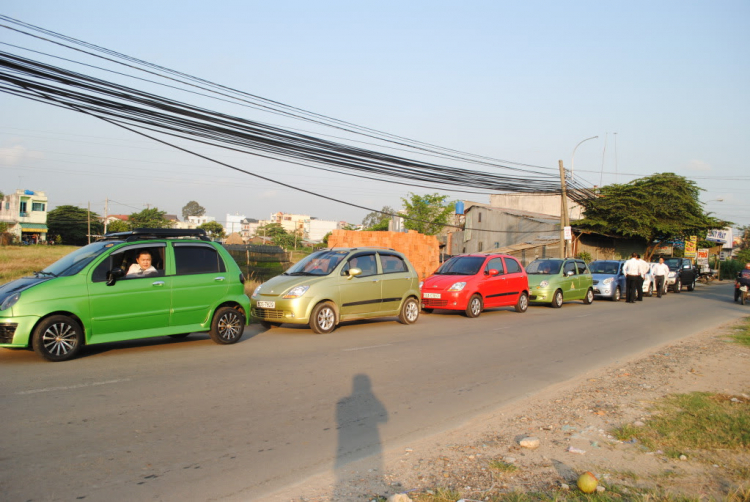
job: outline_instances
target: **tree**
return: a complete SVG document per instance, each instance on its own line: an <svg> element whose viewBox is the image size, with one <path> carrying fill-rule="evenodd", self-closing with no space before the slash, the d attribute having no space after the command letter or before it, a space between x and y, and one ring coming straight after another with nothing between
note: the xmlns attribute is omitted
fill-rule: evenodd
<svg viewBox="0 0 750 502"><path fill-rule="evenodd" d="M222 225L215 221L211 221L204 223L197 227L206 231L209 237L213 240L219 240L224 238L226 234Z"/></svg>
<svg viewBox="0 0 750 502"><path fill-rule="evenodd" d="M580 228L600 233L642 239L646 246L645 259L649 261L656 247L661 244L694 236L705 236L710 229L728 227L731 223L717 219L704 212L698 197L701 190L694 182L684 177L671 173L661 173L634 180L626 184L615 184L602 187L597 197L581 202L585 209L585 218L574 224Z"/></svg>
<svg viewBox="0 0 750 502"><path fill-rule="evenodd" d="M70 205L63 205L55 208L47 213L47 222L49 235L59 235L63 244L72 245L85 245L89 242L88 231L89 220L92 235L100 235L103 231L103 225L96 213L92 212L90 213L85 209Z"/></svg>
<svg viewBox="0 0 750 502"><path fill-rule="evenodd" d="M405 208L404 221L404 227L410 230L415 230L420 233L426 235L434 235L440 232L448 222L450 215L454 213L455 206L454 202L446 202L448 196L443 196L437 193L425 195L420 195L409 192L409 198L401 198Z"/></svg>
<svg viewBox="0 0 750 502"><path fill-rule="evenodd" d="M129 217L130 225L132 229L143 228L171 228L173 223L165 218L166 211L161 211L155 207L153 208L148 208L136 213L132 213Z"/></svg>
<svg viewBox="0 0 750 502"><path fill-rule="evenodd" d="M394 209L388 206L384 206L380 212L374 211L366 215L362 222L362 224L365 230L388 230L388 223L391 218L391 214L397 213Z"/></svg>
<svg viewBox="0 0 750 502"><path fill-rule="evenodd" d="M128 223L121 220L117 219L112 221L107 224L107 233L124 232L129 231L130 227Z"/></svg>
<svg viewBox="0 0 750 502"><path fill-rule="evenodd" d="M203 216L207 210L195 201L189 201L182 209L183 220L187 221L189 216Z"/></svg>

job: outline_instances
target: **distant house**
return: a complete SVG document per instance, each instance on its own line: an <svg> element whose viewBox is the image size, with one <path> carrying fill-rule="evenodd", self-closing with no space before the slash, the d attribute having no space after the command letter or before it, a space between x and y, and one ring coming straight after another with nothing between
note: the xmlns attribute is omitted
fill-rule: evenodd
<svg viewBox="0 0 750 502"><path fill-rule="evenodd" d="M36 243L46 241L48 232L47 221L47 212L48 202L45 192L28 190L16 190L16 192L3 197L0 207L0 222L7 224L7 232L14 236L14 240Z"/></svg>

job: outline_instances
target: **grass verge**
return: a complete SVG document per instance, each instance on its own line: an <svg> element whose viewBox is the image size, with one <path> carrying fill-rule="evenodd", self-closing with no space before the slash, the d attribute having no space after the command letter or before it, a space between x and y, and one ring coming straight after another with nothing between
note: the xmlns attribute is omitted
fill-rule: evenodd
<svg viewBox="0 0 750 502"><path fill-rule="evenodd" d="M51 246L34 245L30 246L0 246L0 285L22 277L33 275L33 271L39 271L66 255L79 248L75 246L67 246L55 245Z"/></svg>
<svg viewBox="0 0 750 502"><path fill-rule="evenodd" d="M736 328L735 333L733 333L731 337L738 343L746 346L750 346L750 317L747 317L742 325Z"/></svg>

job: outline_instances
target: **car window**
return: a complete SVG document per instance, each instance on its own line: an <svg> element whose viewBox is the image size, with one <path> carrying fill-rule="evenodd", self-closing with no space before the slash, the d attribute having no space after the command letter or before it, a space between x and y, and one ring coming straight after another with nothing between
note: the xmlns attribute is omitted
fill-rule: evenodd
<svg viewBox="0 0 750 502"><path fill-rule="evenodd" d="M571 272L576 273L576 263L572 261L567 261L564 265L563 271L564 275L568 275Z"/></svg>
<svg viewBox="0 0 750 502"><path fill-rule="evenodd" d="M384 254L380 254L381 264L384 273L386 274L390 273L407 272L408 270L406 264L402 258L398 256L394 255Z"/></svg>
<svg viewBox="0 0 750 502"><path fill-rule="evenodd" d="M348 253L347 251L337 251L327 250L314 253L304 258L288 269L284 274L287 275L327 275L334 271L341 261Z"/></svg>
<svg viewBox="0 0 750 502"><path fill-rule="evenodd" d="M225 265L217 250L210 245L175 243L174 246L176 275L187 275L226 272Z"/></svg>
<svg viewBox="0 0 750 502"><path fill-rule="evenodd" d="M558 259L550 259L548 260L536 260L529 265L526 270L527 274L538 275L546 275L551 274L555 275L559 273L562 265L562 261Z"/></svg>
<svg viewBox="0 0 750 502"><path fill-rule="evenodd" d="M616 262L606 261L593 261L589 266L591 273L598 274L617 274L620 267L620 264Z"/></svg>
<svg viewBox="0 0 750 502"><path fill-rule="evenodd" d="M92 273L92 282L101 282L106 281L107 272L118 268L122 270L125 275L121 280L127 280L152 277L164 275L164 262L165 248L166 244L162 243L150 243L146 245L141 244L118 249L98 265ZM133 265L137 265L137 261L138 257L142 251L147 251L151 258L151 265L155 270L147 275L133 276L127 277L128 272Z"/></svg>
<svg viewBox="0 0 750 502"><path fill-rule="evenodd" d="M485 274L489 274L489 270L493 269L497 270L500 275L504 273L503 263L501 258L497 257L498 258L492 258L487 264L484 270Z"/></svg>
<svg viewBox="0 0 750 502"><path fill-rule="evenodd" d="M522 269L520 265L515 259L509 258L505 258L505 262L507 269L507 273L511 274L512 273L518 273L522 272Z"/></svg>
<svg viewBox="0 0 750 502"><path fill-rule="evenodd" d="M474 275L479 272L486 258L485 257L469 256L456 256L447 261L440 267L436 273L438 275Z"/></svg>
<svg viewBox="0 0 750 502"><path fill-rule="evenodd" d="M377 274L377 266L374 252L373 254L366 254L354 256L348 260L342 271L342 275L348 275L348 271L353 268L359 268L362 272L358 277L365 277L375 275Z"/></svg>
<svg viewBox="0 0 750 502"><path fill-rule="evenodd" d="M576 262L577 266L577 270L578 274L586 274L587 272L586 266L584 262Z"/></svg>

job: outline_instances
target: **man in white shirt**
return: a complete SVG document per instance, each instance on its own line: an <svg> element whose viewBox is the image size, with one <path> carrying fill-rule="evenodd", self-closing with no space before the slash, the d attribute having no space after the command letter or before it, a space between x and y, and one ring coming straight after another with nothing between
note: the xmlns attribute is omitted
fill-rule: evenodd
<svg viewBox="0 0 750 502"><path fill-rule="evenodd" d="M623 267L623 272L626 277L626 303L635 303L637 282L640 277L640 267L637 258L637 254L633 253L630 259L626 261Z"/></svg>
<svg viewBox="0 0 750 502"><path fill-rule="evenodd" d="M655 277L656 286L657 292L657 297L661 299L663 291L665 294L664 285L666 281L670 271L668 266L664 263L664 259L660 258L658 263L653 268L653 273Z"/></svg>
<svg viewBox="0 0 750 502"><path fill-rule="evenodd" d="M641 259L641 255L637 253L636 258L638 263L638 267L639 279L637 280L636 297L636 301L643 301L643 286L646 276L650 270L650 266L645 260Z"/></svg>
<svg viewBox="0 0 750 502"><path fill-rule="evenodd" d="M145 277L158 274L157 270L152 265L152 257L150 252L144 249L140 251L136 259L136 263L134 263L130 266L126 275L127 278Z"/></svg>

